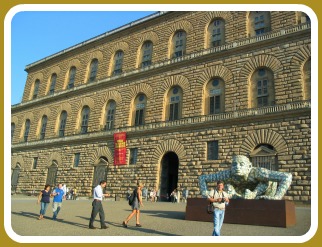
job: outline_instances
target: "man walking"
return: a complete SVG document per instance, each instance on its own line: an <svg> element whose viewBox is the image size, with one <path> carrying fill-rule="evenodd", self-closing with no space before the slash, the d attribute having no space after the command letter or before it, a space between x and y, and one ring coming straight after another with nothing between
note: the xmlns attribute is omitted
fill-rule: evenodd
<svg viewBox="0 0 322 247"><path fill-rule="evenodd" d="M61 188L63 187L62 184L58 184L58 188L55 188L52 194L54 196L53 201L53 220L57 220L57 216L62 206L62 201L64 197L65 199L65 194L63 189Z"/></svg>
<svg viewBox="0 0 322 247"><path fill-rule="evenodd" d="M97 215L98 212L99 214L101 226L101 229L107 229L108 227L105 223L105 217L104 210L102 204L103 196L110 196L110 194L103 194L103 190L106 186L106 182L107 183L105 180L101 180L99 185L96 186L93 193L93 197L94 199L92 203L92 208L91 217L89 223L89 228L92 229L96 229L93 224L95 219Z"/></svg>
<svg viewBox="0 0 322 247"><path fill-rule="evenodd" d="M220 231L224 220L225 210L225 206L228 205L229 201L228 195L227 193L223 191L224 185L223 181L218 181L216 190L211 191L208 200L209 202L213 203L214 209L214 213L213 211L214 217L214 228L212 236L220 236Z"/></svg>

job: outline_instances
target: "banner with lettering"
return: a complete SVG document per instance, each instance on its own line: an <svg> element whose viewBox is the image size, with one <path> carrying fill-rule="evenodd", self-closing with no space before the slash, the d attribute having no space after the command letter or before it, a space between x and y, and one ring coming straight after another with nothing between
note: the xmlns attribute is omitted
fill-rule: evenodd
<svg viewBox="0 0 322 247"><path fill-rule="evenodd" d="M120 132L118 133L114 133L114 165L126 165L126 132Z"/></svg>

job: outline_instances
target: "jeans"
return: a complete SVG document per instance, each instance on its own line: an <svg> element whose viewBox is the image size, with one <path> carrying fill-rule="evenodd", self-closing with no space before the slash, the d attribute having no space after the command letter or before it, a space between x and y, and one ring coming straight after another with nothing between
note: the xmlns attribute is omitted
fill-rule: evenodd
<svg viewBox="0 0 322 247"><path fill-rule="evenodd" d="M212 236L220 236L220 231L224 220L225 210L221 210L217 208L215 208L214 211L214 230Z"/></svg>
<svg viewBox="0 0 322 247"><path fill-rule="evenodd" d="M59 212L61 208L62 204L62 202L53 202L53 219L56 219Z"/></svg>
<svg viewBox="0 0 322 247"><path fill-rule="evenodd" d="M40 215L45 215L47 207L48 207L49 203L43 202L41 202L41 206Z"/></svg>

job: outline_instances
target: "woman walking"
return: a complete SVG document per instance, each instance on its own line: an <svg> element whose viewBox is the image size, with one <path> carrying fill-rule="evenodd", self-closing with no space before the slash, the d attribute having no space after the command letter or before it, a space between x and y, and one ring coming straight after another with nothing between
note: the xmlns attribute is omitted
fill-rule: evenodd
<svg viewBox="0 0 322 247"><path fill-rule="evenodd" d="M140 206L144 207L143 206L142 199L142 190L143 186L140 182L137 186L137 188L133 191L134 195L135 195L134 200L131 206L132 206L132 212L126 219L122 224L125 227L127 227L127 224L132 217L136 214L136 227L140 227L142 226L140 223Z"/></svg>
<svg viewBox="0 0 322 247"><path fill-rule="evenodd" d="M38 219L41 220L45 214L47 208L50 202L50 185L48 184L46 184L44 188L39 194L37 204L41 203L41 206L40 215Z"/></svg>

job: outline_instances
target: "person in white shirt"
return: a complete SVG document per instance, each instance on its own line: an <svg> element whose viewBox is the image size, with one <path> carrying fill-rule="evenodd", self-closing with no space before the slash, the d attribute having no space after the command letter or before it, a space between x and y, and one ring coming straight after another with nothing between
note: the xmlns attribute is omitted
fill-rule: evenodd
<svg viewBox="0 0 322 247"><path fill-rule="evenodd" d="M216 190L212 190L209 195L208 200L209 202L213 203L214 209L214 213L213 211L214 217L214 228L212 236L220 236L220 231L224 220L225 210L225 206L228 205L229 201L228 195L224 190L223 192L224 185L223 181L217 181L217 186Z"/></svg>
<svg viewBox="0 0 322 247"><path fill-rule="evenodd" d="M108 227L105 223L105 217L104 210L102 204L103 197L106 197L111 195L107 193L105 194L103 194L103 190L106 186L106 182L107 183L105 180L101 180L99 185L96 186L93 193L93 197L94 199L92 203L92 208L91 217L89 223L89 228L92 229L96 229L93 224L95 219L97 215L98 212L99 214L101 226L101 229L107 229Z"/></svg>

